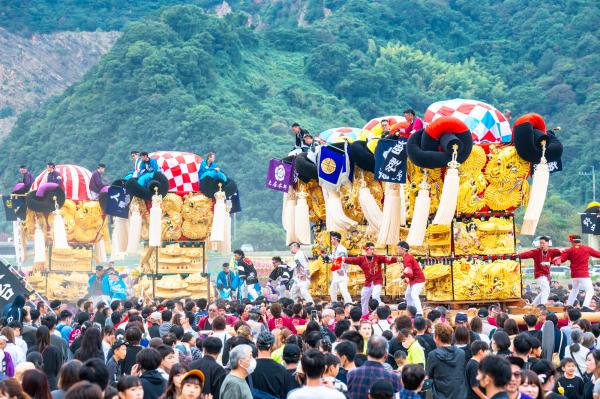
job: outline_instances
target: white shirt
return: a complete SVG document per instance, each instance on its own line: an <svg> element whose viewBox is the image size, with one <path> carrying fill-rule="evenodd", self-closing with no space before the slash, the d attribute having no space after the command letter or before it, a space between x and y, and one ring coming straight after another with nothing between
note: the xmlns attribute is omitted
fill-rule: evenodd
<svg viewBox="0 0 600 399"><path fill-rule="evenodd" d="M17 365L26 361L26 356L25 352L23 352L21 348L15 344L11 343L7 343L5 348L4 351L8 352L10 355L14 365L16 367Z"/></svg>
<svg viewBox="0 0 600 399"><path fill-rule="evenodd" d="M299 250L294 256L292 264L288 266L293 272L293 277L294 281L303 282L307 281L309 276L309 264L308 259L301 250Z"/></svg>
<svg viewBox="0 0 600 399"><path fill-rule="evenodd" d="M19 336L20 337L15 337L15 343L23 352L23 353L27 354L28 348L27 343Z"/></svg>
<svg viewBox="0 0 600 399"><path fill-rule="evenodd" d="M373 332L375 336L382 336L383 332L389 330L391 330L391 326L389 322L386 320L379 320L377 323L373 324Z"/></svg>
<svg viewBox="0 0 600 399"><path fill-rule="evenodd" d="M348 265L345 263L343 263L341 268L331 273L332 279L334 282L339 281L348 280ZM347 257L347 249L343 245L339 244L337 245L332 254L333 260L337 259L339 257Z"/></svg>
<svg viewBox="0 0 600 399"><path fill-rule="evenodd" d="M288 394L287 399L344 399L347 397L342 393L333 388L331 388L324 386L311 387L305 386L306 387L299 388L292 391Z"/></svg>

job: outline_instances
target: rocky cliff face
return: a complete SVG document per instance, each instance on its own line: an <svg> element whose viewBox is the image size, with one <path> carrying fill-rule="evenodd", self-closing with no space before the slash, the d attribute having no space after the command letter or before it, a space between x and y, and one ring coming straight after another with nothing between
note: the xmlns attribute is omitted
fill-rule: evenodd
<svg viewBox="0 0 600 399"><path fill-rule="evenodd" d="M8 133L16 121L18 114L24 111L34 109L45 100L60 93L83 76L112 46L121 34L117 32L63 32L51 34L35 35L29 38L16 35L0 28L0 140Z"/></svg>

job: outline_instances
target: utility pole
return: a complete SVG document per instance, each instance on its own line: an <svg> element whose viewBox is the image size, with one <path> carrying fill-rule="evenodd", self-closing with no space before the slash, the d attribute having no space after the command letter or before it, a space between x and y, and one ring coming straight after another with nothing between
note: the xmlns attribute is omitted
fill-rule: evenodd
<svg viewBox="0 0 600 399"><path fill-rule="evenodd" d="M593 165L591 165L591 172L579 172L579 175L584 176L591 176L592 180L592 194L593 200L595 203L596 199L596 187L595 170L595 166Z"/></svg>

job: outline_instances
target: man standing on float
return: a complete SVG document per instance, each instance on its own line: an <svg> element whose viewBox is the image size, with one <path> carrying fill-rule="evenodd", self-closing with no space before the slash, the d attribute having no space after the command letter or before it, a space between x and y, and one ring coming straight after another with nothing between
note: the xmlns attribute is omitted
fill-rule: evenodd
<svg viewBox="0 0 600 399"><path fill-rule="evenodd" d="M337 302L338 292L340 292L343 298L345 304L353 302L348 290L348 265L342 262L338 270L332 271L330 289L330 294L332 302ZM335 263L339 258L347 256L347 250L341 243L341 234L337 232L331 232L330 235L331 245L333 249L332 255L332 259Z"/></svg>
<svg viewBox="0 0 600 399"><path fill-rule="evenodd" d="M534 275L535 281L540 288L540 292L533 300L532 305L536 306L540 304L546 305L550 294L550 283L551 279L550 268L552 260L557 257L561 257L561 250L549 247L549 238L545 236L539 237L539 247L519 254L521 259L534 259Z"/></svg>
<svg viewBox="0 0 600 399"><path fill-rule="evenodd" d="M405 299L408 306L414 306L417 311L417 315L423 315L423 313L420 298L420 294L425 282L425 277L420 265L413 255L408 252L410 248L408 243L405 241L398 242L398 256L404 268L403 275L407 284L407 288L405 294Z"/></svg>
<svg viewBox="0 0 600 399"><path fill-rule="evenodd" d="M588 263L590 257L600 258L600 252L590 247L581 244L581 236L572 234L569 238L571 242L572 246L562 252L561 256L554 259L554 263L558 265L569 260L570 264L572 284L572 290L568 298L566 305L572 306L581 288L585 290L586 294L583 304L583 308L589 308L594 293L594 289L592 283L589 273Z"/></svg>
<svg viewBox="0 0 600 399"><path fill-rule="evenodd" d="M397 258L378 255L374 255L375 244L369 242L364 245L365 256L347 257L342 258L342 262L359 266L362 270L365 276L365 281L361 293L361 307L363 315L368 314L368 302L371 297L381 302L381 292L383 283L382 264L392 264L397 262Z"/></svg>

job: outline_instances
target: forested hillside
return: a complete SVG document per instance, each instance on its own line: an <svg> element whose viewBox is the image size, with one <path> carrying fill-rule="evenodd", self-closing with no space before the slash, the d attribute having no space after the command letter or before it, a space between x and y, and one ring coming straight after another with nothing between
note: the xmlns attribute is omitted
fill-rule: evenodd
<svg viewBox="0 0 600 399"><path fill-rule="evenodd" d="M22 114L10 136L2 143L1 178L4 185L15 180L17 163L26 162L38 170L48 160L78 163L91 168L101 160L109 165L108 174L116 178L126 169L128 152L131 148L186 150L201 153L216 151L224 169L239 182L244 209L239 239L266 245L282 242L279 232L280 196L263 188L267 159L284 154L292 144L288 126L296 120L314 132L341 125L361 126L366 120L379 115L397 113L409 105L422 114L431 102L456 97L476 98L513 111L516 116L531 111L544 115L549 126L562 126L561 136L565 145L564 172L552 176L552 194L540 229L555 235L567 233L578 219L576 213L591 196L590 184L577 173L593 164L597 157L600 100L599 43L600 11L593 2L570 1L548 2L488 1L413 1L400 7L394 0L256 2L230 1L225 8L223 2L205 1L159 9L176 1L130 1L120 9L112 0L94 14L88 12L95 2L65 1L74 11L64 16L51 0L36 2L35 12L15 6L0 16L0 23L17 32L58 31L67 23L70 29L123 29L123 36L84 80L48 102L39 112ZM215 9L226 17L214 16Z"/></svg>

